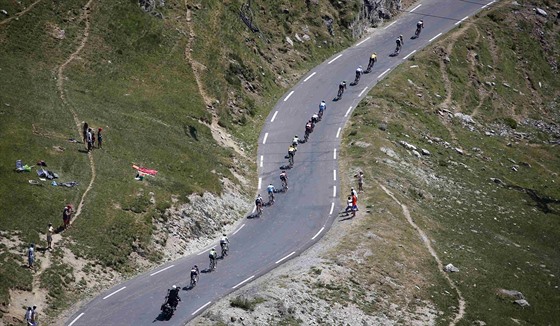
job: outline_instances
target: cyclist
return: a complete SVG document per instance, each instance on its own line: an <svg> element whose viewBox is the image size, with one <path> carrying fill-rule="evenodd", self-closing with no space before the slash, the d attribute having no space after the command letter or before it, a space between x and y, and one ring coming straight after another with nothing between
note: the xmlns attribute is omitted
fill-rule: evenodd
<svg viewBox="0 0 560 326"><path fill-rule="evenodd" d="M290 145L288 149L288 154L290 165L293 165L294 163L294 157L297 150L296 146Z"/></svg>
<svg viewBox="0 0 560 326"><path fill-rule="evenodd" d="M222 239L221 237L220 244L222 253L222 257L224 257L228 255L227 253L228 253L229 240L226 234L223 234Z"/></svg>
<svg viewBox="0 0 560 326"><path fill-rule="evenodd" d="M346 89L347 88L347 84L345 80L343 81L339 84L338 93L338 98L340 98L343 94L343 93Z"/></svg>
<svg viewBox="0 0 560 326"><path fill-rule="evenodd" d="M304 138L305 143L308 139L309 135L313 130L313 125L311 121L308 121L306 124Z"/></svg>
<svg viewBox="0 0 560 326"><path fill-rule="evenodd" d="M317 113L314 113L312 116L311 121L313 125L317 123L319 121L319 117Z"/></svg>
<svg viewBox="0 0 560 326"><path fill-rule="evenodd" d="M210 265L210 270L212 270L216 269L217 265L217 253L215 249L216 248L212 248L209 253Z"/></svg>
<svg viewBox="0 0 560 326"><path fill-rule="evenodd" d="M417 22L415 36L417 37L419 36L421 31L424 27L424 25L423 20L421 20Z"/></svg>
<svg viewBox="0 0 560 326"><path fill-rule="evenodd" d="M370 72L374 65L374 64L377 60L377 54L374 52L373 52L370 57L368 64L368 66L366 70L366 72Z"/></svg>
<svg viewBox="0 0 560 326"><path fill-rule="evenodd" d="M319 113L321 113L326 110L326 103L323 99L319 105Z"/></svg>
<svg viewBox="0 0 560 326"><path fill-rule="evenodd" d="M269 184L268 188L267 186L267 190L269 198L268 204L269 203L270 205L274 204L274 197L275 187L271 184Z"/></svg>
<svg viewBox="0 0 560 326"><path fill-rule="evenodd" d="M293 146L297 148L298 145L300 140L299 139L297 135L295 135L292 141L292 146Z"/></svg>
<svg viewBox="0 0 560 326"><path fill-rule="evenodd" d="M283 188L286 190L288 189L288 178L285 170L283 170L280 175L280 179L282 183Z"/></svg>
<svg viewBox="0 0 560 326"><path fill-rule="evenodd" d="M263 207L263 199L259 193L255 201L256 209L258 214L260 215L262 213Z"/></svg>
<svg viewBox="0 0 560 326"><path fill-rule="evenodd" d="M363 73L363 69L361 65L356 69L355 75L355 79L354 83L357 84L359 82L360 78Z"/></svg>
<svg viewBox="0 0 560 326"><path fill-rule="evenodd" d="M194 265L191 270L190 272L191 282L191 286L193 286L197 283L199 276L199 269L197 265Z"/></svg>
<svg viewBox="0 0 560 326"><path fill-rule="evenodd" d="M396 48L395 53L398 54L399 54L401 49L404 44L403 36L401 35L397 38L396 43Z"/></svg>

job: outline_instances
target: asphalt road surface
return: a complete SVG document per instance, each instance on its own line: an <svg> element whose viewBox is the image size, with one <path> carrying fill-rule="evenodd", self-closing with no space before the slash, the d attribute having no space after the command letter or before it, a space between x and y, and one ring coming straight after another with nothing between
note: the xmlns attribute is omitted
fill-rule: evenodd
<svg viewBox="0 0 560 326"><path fill-rule="evenodd" d="M413 5L400 15L396 21L387 24L349 48L333 56L312 70L296 85L280 99L268 117L259 139L257 162L259 169L259 193L267 200L266 187L270 182L281 189L279 174L287 162L285 155L294 135L304 136L305 124L317 110L321 99L328 103L322 120L316 126L308 141L299 145L293 168L287 170L290 187L288 193L276 193L276 204L265 208L261 217L247 218L229 237L231 242L229 257L219 261L216 271L204 272L209 263L208 249L166 264L113 287L87 303L68 319L66 325L183 325L201 313L219 299L300 254L320 239L338 217L341 200L349 193L349 189L340 189L339 182L342 173L338 171L337 154L342 130L351 115L352 110L374 85L399 64L404 62L412 55L480 10L492 5L496 1L482 0L424 0ZM160 309L167 291L174 283L181 287L180 295L182 299L174 316L168 321L161 320ZM363 75L358 85L349 86L340 100L334 101L340 81L345 80L349 83L354 80L355 71L359 64L366 68L369 57L374 50L378 55L378 60L371 73ZM203 271L196 287L189 290L190 269L196 263ZM396 45L395 40L401 33L404 37L404 46L398 56L390 56ZM424 19L425 28L418 39L412 39L418 19ZM217 238L216 247L220 251Z"/></svg>

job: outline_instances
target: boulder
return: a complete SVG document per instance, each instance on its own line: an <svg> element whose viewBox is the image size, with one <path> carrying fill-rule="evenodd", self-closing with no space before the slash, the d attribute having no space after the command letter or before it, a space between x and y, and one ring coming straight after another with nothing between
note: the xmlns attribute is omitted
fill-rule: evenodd
<svg viewBox="0 0 560 326"><path fill-rule="evenodd" d="M530 305L527 300L523 299L519 299L521 300L516 300L515 299L514 304L517 304L522 307L525 308L525 307L529 307Z"/></svg>
<svg viewBox="0 0 560 326"><path fill-rule="evenodd" d="M516 290L510 290L502 289L498 289L496 294L501 297L514 299L519 300L525 300L525 299L524 295L520 292Z"/></svg>
<svg viewBox="0 0 560 326"><path fill-rule="evenodd" d="M451 264L449 264L444 267L444 271L449 273L452 272L459 272L459 269L453 265Z"/></svg>
<svg viewBox="0 0 560 326"><path fill-rule="evenodd" d="M290 37L286 36L286 41L289 45L293 47L294 43Z"/></svg>
<svg viewBox="0 0 560 326"><path fill-rule="evenodd" d="M543 16L543 17L547 17L547 12L540 8L536 8L535 10L537 14Z"/></svg>

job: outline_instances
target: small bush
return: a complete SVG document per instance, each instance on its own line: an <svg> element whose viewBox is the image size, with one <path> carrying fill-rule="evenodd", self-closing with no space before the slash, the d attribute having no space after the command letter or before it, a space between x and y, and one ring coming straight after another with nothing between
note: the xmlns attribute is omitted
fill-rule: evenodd
<svg viewBox="0 0 560 326"><path fill-rule="evenodd" d="M256 305L262 303L266 301L265 299L259 297L252 299L247 298L239 296L230 301L230 303L231 307L235 307L240 308L247 311L253 311Z"/></svg>

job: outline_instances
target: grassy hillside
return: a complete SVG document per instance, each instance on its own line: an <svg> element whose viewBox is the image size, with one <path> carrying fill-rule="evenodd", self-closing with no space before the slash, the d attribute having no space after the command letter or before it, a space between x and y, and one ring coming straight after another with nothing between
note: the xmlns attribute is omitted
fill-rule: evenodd
<svg viewBox="0 0 560 326"><path fill-rule="evenodd" d="M0 302L5 306L10 300L9 288L24 292L46 287L52 315L64 307L69 295L79 295L81 291L67 293L79 280L68 276L80 272L84 266L70 266L59 257L68 256L60 247L70 248L77 258L90 261L85 269L95 279L92 268L106 268L127 274L139 267L132 254L140 252L144 259L156 263L161 256L152 245L155 219L166 220L165 209L188 202L188 194L207 192L222 194L222 177L238 182L233 173L249 177L255 172L253 159L257 135L263 120L276 98L308 68L350 43L344 26L351 20L357 1L338 3L336 8L329 2L293 4L289 1L259 1L251 7L259 33L252 33L238 16L243 1L170 1L147 12L142 11L136 1L24 1L0 1L0 8L9 13L0 17L0 142L2 181L0 185L0 221L3 266L0 270ZM72 228L64 233L52 256L44 253L47 224L61 225L62 208L69 203L77 207L84 202ZM30 173L14 173L15 162L18 158L31 165L42 159L60 176L59 182L76 181L80 184L75 188L54 187L36 176L37 165ZM80 138L83 120L95 129L103 127L104 147L88 154ZM30 242L39 247L37 269L34 273L23 267L26 249ZM241 150L221 146L211 134L215 128L225 128ZM136 182L132 164L158 170L157 176ZM333 18L334 37L330 35L325 24L325 17ZM243 187L246 194L252 193L249 183ZM81 279L80 288L93 286ZM28 180L39 181L41 186L29 185ZM286 35L293 39L293 46L286 41Z"/></svg>

